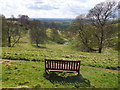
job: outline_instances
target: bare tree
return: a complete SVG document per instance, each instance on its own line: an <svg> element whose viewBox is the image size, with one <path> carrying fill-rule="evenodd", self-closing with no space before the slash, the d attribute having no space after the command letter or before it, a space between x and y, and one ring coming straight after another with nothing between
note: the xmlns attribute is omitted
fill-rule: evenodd
<svg viewBox="0 0 120 90"><path fill-rule="evenodd" d="M3 44L6 43L7 43L8 48L9 47L13 47L16 43L18 43L23 34L24 30L24 27L23 27L18 23L14 17L13 15L11 18L7 19L4 18L3 22L3 26L2 31L3 31L2 35L3 39Z"/></svg>
<svg viewBox="0 0 120 90"><path fill-rule="evenodd" d="M118 4L114 1L111 2L103 2L99 4L98 4L93 8L90 10L87 16L90 20L92 24L96 27L98 32L95 34L96 38L98 39L98 43L99 53L103 52L102 51L103 46L104 42L113 34L108 33L113 31L114 30L110 29L111 24L110 26L110 23L107 23L114 18L115 18L116 14L115 12L116 8L116 4Z"/></svg>

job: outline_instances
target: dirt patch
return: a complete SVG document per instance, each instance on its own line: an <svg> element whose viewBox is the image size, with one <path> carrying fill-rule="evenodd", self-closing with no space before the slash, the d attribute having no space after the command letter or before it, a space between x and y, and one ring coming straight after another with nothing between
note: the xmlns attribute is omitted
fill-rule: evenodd
<svg viewBox="0 0 120 90"><path fill-rule="evenodd" d="M22 89L29 88L31 87L25 86L17 86L19 87L14 87L2 88L5 89L12 89L10 90L14 89L14 90L18 88Z"/></svg>

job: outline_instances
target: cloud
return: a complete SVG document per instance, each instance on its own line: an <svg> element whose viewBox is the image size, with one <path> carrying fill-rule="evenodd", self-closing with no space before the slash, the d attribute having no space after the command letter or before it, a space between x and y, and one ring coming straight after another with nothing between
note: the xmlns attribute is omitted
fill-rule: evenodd
<svg viewBox="0 0 120 90"><path fill-rule="evenodd" d="M39 2L39 3L29 6L28 5L28 9L39 10L47 10L60 9L58 8L57 7L45 4L43 2Z"/></svg>
<svg viewBox="0 0 120 90"><path fill-rule="evenodd" d="M11 17L9 16L14 15L16 18L19 14L28 15L30 17L40 18L44 17L45 18L74 18L79 15L82 14L87 14L89 10L95 6L97 4L106 0L11 0L13 1L9 0L0 0L0 12L6 16L7 17ZM115 0L117 1L119 0Z"/></svg>
<svg viewBox="0 0 120 90"><path fill-rule="evenodd" d="M83 2L87 2L89 0L74 0L76 1Z"/></svg>

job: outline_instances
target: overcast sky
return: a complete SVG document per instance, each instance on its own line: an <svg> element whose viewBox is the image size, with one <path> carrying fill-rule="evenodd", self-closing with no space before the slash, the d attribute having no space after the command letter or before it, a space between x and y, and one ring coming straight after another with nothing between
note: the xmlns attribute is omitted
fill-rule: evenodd
<svg viewBox="0 0 120 90"><path fill-rule="evenodd" d="M84 14L89 13L87 12L97 4L106 0L0 0L0 14L6 15L4 16L7 17L11 17L9 16L14 15L16 18L19 15L27 15L31 18L74 18L79 15L82 14ZM114 1L118 1L120 0L116 0Z"/></svg>

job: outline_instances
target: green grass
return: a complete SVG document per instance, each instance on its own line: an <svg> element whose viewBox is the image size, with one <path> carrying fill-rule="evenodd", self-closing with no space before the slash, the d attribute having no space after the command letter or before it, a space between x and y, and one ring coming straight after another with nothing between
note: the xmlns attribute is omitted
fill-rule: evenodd
<svg viewBox="0 0 120 90"><path fill-rule="evenodd" d="M100 67L110 69L117 69L118 67L118 52L114 50L110 49L105 49L104 48L103 53L99 54L100 53L91 53L76 51L72 49L67 45L51 44L41 45L40 44L41 48L34 47L29 44L28 44L22 43L24 44L20 44L14 47L8 48L10 47L3 47L2 58L7 59L22 60L26 60L31 61L31 60L35 61L36 60L40 61L44 61L45 58L50 59L56 59L73 60L80 60L83 62L80 64L84 65L96 67Z"/></svg>
<svg viewBox="0 0 120 90"><path fill-rule="evenodd" d="M40 47L38 48L29 44L29 40L25 39L27 38L21 38L25 40L20 40L20 44L19 44L14 47L2 47L2 56L0 56L1 57L5 59L18 60L18 62L6 62L4 61L2 65L2 78L0 80L2 79L2 88L13 87L21 88L19 87L34 88L117 88L118 86L118 75L117 71L109 70L105 70L100 68L115 69L119 68L118 67L118 52L112 49L105 49L104 48L103 53L99 54L100 53L92 53L77 51L73 50L70 46L67 45L53 44L40 45ZM50 73L50 77L48 79L48 76L45 76L44 67L44 63L42 62L30 62L33 61L44 61L45 58L50 59L54 59L73 60L81 60L81 65L82 65L80 70L81 75L79 76L77 76L73 73L64 73L66 72L60 73ZM19 62L19 60L23 60L23 62ZM88 66L92 66L92 68L90 67L86 67ZM95 68L98 67L99 69Z"/></svg>
<svg viewBox="0 0 120 90"><path fill-rule="evenodd" d="M2 63L0 61L0 90L2 87Z"/></svg>
<svg viewBox="0 0 120 90"><path fill-rule="evenodd" d="M50 77L48 79L47 76L46 77L44 73L45 73L44 68L44 63L42 62L32 62L28 61L20 62L21 61L16 62L12 62L4 61L2 65L3 71L2 76L3 74L2 81L2 86L3 88L12 87L17 87L36 88L117 88L118 86L118 73L114 71L108 71L106 70L93 68L82 66L80 70L81 70L80 73L82 75L78 76L73 73L64 73L66 72L60 73L50 73Z"/></svg>

